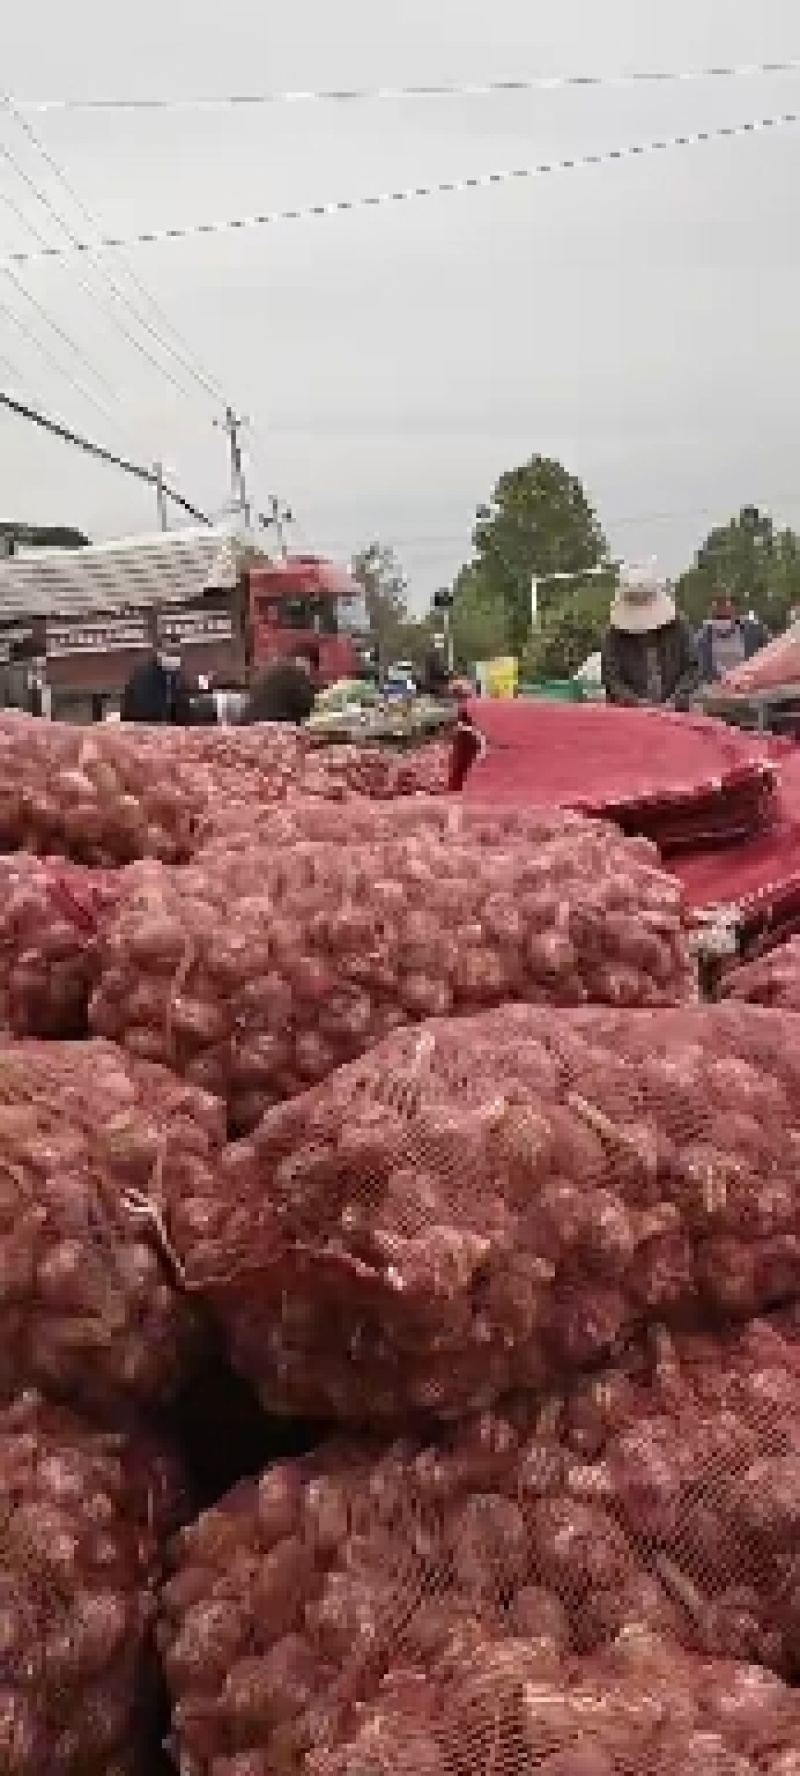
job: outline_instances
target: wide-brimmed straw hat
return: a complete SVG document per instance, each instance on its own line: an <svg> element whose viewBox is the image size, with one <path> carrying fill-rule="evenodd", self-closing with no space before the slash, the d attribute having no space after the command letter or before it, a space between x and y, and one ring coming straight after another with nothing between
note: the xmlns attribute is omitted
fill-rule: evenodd
<svg viewBox="0 0 800 1776"><path fill-rule="evenodd" d="M635 581L618 588L610 610L610 624L615 629L633 634L641 634L653 632L675 621L676 611L674 600L666 589L656 584L643 581Z"/></svg>

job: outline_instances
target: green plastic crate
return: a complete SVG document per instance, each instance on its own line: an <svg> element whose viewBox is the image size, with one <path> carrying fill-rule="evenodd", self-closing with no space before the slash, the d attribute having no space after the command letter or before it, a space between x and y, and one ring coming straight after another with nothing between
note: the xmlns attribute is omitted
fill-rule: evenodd
<svg viewBox="0 0 800 1776"><path fill-rule="evenodd" d="M543 681L536 683L520 683L517 695L544 700L552 700L570 702L582 702L585 698L585 688L577 680L561 680Z"/></svg>

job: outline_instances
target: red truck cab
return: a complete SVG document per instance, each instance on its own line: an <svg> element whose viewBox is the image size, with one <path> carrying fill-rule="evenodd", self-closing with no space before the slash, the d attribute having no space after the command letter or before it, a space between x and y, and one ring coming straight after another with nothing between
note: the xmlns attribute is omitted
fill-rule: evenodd
<svg viewBox="0 0 800 1776"><path fill-rule="evenodd" d="M363 591L351 575L326 559L296 553L273 562L250 566L247 577L247 621L251 676L281 657L300 657L308 661L320 689L344 678L358 677L370 669L369 624Z"/></svg>

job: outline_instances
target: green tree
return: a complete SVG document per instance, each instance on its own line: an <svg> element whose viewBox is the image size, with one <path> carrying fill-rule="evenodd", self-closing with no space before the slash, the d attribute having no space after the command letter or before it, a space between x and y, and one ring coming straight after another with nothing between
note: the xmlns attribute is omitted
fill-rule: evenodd
<svg viewBox="0 0 800 1776"><path fill-rule="evenodd" d="M478 661L506 655L510 652L509 622L504 598L489 582L482 565L473 563L461 569L453 585L453 601L451 622L454 658L457 669L464 671Z"/></svg>
<svg viewBox="0 0 800 1776"><path fill-rule="evenodd" d="M792 607L800 602L800 537L790 529L777 532L771 517L753 507L745 507L725 524L714 527L697 552L692 566L680 579L677 586L678 604L687 617L696 625L706 620L714 595L727 594L740 611L754 610L772 630L782 627Z"/></svg>
<svg viewBox="0 0 800 1776"><path fill-rule="evenodd" d="M531 631L530 589L533 576L540 580L539 605L542 612L565 599L565 583L547 578L555 573L582 574L608 560L608 547L598 520L580 480L569 473L559 461L536 455L523 465L503 474L494 488L489 504L478 509L473 537L475 556L487 588L504 604L512 650L521 654Z"/></svg>
<svg viewBox="0 0 800 1776"><path fill-rule="evenodd" d="M608 621L612 582L604 577L593 582L585 582L559 601L546 609L540 624L532 633L522 659L522 678L530 680L566 679L573 676L591 654L599 650Z"/></svg>
<svg viewBox="0 0 800 1776"><path fill-rule="evenodd" d="M408 589L405 574L393 549L374 540L352 557L351 572L364 591L371 632L381 668L402 655L402 643L409 624L407 600Z"/></svg>

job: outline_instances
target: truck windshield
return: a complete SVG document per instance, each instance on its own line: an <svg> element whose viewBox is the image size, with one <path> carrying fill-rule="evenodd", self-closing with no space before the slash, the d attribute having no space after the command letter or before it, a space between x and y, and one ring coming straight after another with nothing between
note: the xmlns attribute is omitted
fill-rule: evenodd
<svg viewBox="0 0 800 1776"><path fill-rule="evenodd" d="M259 598L258 603L259 614L281 628L334 636L338 631L336 599L312 594L300 594L283 597Z"/></svg>
<svg viewBox="0 0 800 1776"><path fill-rule="evenodd" d="M342 598L339 603L339 624L342 632L352 635L363 635L369 631L370 626L365 594L360 588L350 596Z"/></svg>

